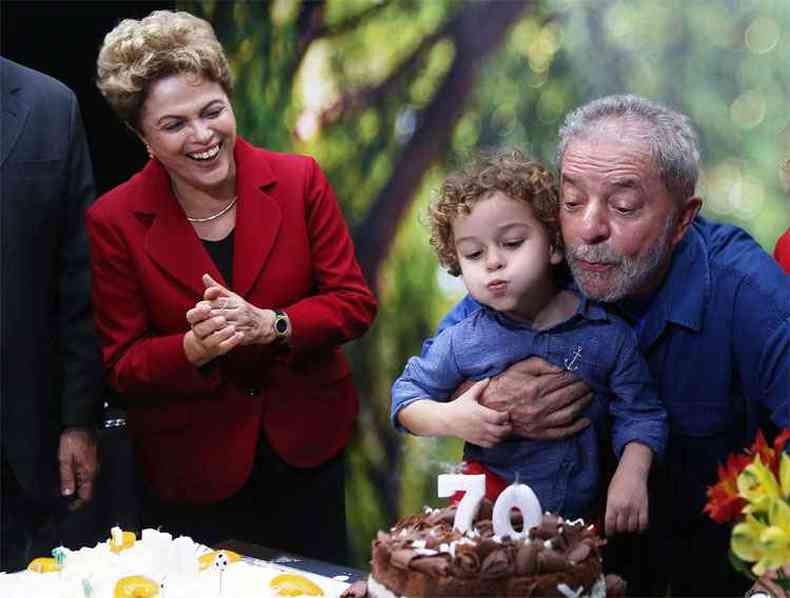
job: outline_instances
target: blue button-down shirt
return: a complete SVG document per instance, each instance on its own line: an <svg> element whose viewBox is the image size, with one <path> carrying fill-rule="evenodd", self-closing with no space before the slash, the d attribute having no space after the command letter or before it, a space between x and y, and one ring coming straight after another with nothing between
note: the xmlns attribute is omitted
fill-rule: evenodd
<svg viewBox="0 0 790 598"><path fill-rule="evenodd" d="M752 444L758 426L790 427L790 279L747 233L737 227L713 223L699 216L676 248L667 278L651 299L639 321L638 340L669 416L669 440L665 459L669 481L666 488L674 534L709 522L703 512L706 488L717 481L717 465L725 461L729 453L740 451ZM456 305L440 325L440 331L480 308L469 296ZM722 557L726 563L726 545Z"/></svg>
<svg viewBox="0 0 790 598"><path fill-rule="evenodd" d="M609 416L612 416L611 434L613 447L618 456L627 442L636 441L649 447L659 455L663 454L667 432L665 411L658 401L656 389L634 335L627 324L598 305L581 298L574 316L563 322L540 332L486 307L481 307L459 322L439 334L423 356L411 358L392 389L392 419L397 427L397 413L411 402L428 398L443 401L466 379L478 380L498 374L511 364L535 354L578 375L595 390L595 398L587 413L593 424L570 439L556 441L533 441L514 436L491 448L484 448L465 443L464 458L480 462L504 479L513 482L517 477L535 491L543 508L573 518L588 515L600 491L600 437L609 434Z"/></svg>

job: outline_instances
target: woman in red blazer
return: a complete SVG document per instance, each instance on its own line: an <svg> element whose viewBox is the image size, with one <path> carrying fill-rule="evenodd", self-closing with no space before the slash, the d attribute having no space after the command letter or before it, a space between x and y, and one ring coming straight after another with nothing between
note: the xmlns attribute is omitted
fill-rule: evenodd
<svg viewBox="0 0 790 598"><path fill-rule="evenodd" d="M115 111L146 145L151 159L143 170L96 201L87 215L93 274L93 296L110 382L127 400L129 426L146 485L143 504L145 524L193 536L209 545L231 537L338 562L345 557L345 519L343 455L359 405L340 344L364 334L375 316L376 304L356 262L353 246L331 187L313 159L256 148L236 136L228 63L209 23L186 13L158 11L139 21L123 20L105 39L98 60L98 86Z"/></svg>

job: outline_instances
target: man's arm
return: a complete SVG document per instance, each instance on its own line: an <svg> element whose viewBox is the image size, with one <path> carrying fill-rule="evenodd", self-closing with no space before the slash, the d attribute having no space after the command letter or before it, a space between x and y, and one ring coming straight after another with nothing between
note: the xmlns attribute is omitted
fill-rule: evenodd
<svg viewBox="0 0 790 598"><path fill-rule="evenodd" d="M770 322L770 317L762 317L758 314L745 314L735 318L737 330L732 336L735 347L736 362L745 395L764 404L770 411L774 423L781 428L790 427L790 307L784 314L774 311L774 322ZM750 311L759 311L759 302L754 302ZM787 296L790 297L790 282L788 282ZM782 321L775 321L777 315L783 317Z"/></svg>
<svg viewBox="0 0 790 598"><path fill-rule="evenodd" d="M87 240L84 223L84 212L96 195L88 147L76 99L71 95L70 140L66 179L62 208L62 240L60 245L59 292L59 324L61 329L63 380L62 408L63 426L58 455L61 474L61 491L64 496L76 496L71 508L77 508L91 497L97 462L95 430L100 415L102 380L102 370L90 304L90 277Z"/></svg>
<svg viewBox="0 0 790 598"><path fill-rule="evenodd" d="M509 413L513 433L530 439L545 440L565 438L573 435L590 424L590 419L578 417L593 398L589 387L577 377L536 357L531 357L509 367L493 378L479 399L480 404L494 410ZM452 326L481 307L471 296L467 295L441 321L437 330L437 336L445 329ZM451 399L455 400L471 388L475 381L467 380L452 393ZM421 356L426 356L436 337L424 341Z"/></svg>

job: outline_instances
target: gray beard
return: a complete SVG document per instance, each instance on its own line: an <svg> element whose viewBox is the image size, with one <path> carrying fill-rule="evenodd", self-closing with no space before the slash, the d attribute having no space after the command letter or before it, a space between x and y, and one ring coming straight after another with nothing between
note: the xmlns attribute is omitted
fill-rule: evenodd
<svg viewBox="0 0 790 598"><path fill-rule="evenodd" d="M651 279L656 276L671 252L670 238L674 232L676 219L674 216L668 220L662 233L647 254L633 258L620 255L606 243L593 245L581 244L566 252L566 258L575 281L579 288L588 298L608 303L620 300L647 286ZM586 271L579 266L577 259L599 263L611 264L616 267L603 275ZM609 280L609 287L604 291L593 291L589 284L601 279Z"/></svg>

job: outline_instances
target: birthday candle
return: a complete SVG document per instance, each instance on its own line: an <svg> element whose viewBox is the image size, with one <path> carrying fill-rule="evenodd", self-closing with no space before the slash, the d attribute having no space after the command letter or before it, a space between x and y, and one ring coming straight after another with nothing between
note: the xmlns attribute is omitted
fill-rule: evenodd
<svg viewBox="0 0 790 598"><path fill-rule="evenodd" d="M111 528L111 534L112 544L117 547L123 546L123 536L122 529L117 526Z"/></svg>
<svg viewBox="0 0 790 598"><path fill-rule="evenodd" d="M466 492L458 505L454 520L454 528L463 533L471 529L474 517L485 494L485 475L439 474L438 479L438 497L448 497L459 491Z"/></svg>
<svg viewBox="0 0 790 598"><path fill-rule="evenodd" d="M513 538L526 538L530 528L539 525L542 519L542 511L540 503L534 492L529 486L524 484L514 483L504 489L497 499L494 505L492 520L494 532L497 536L509 536ZM516 532L512 525L510 515L512 508L517 508L521 513L523 521L522 532Z"/></svg>

